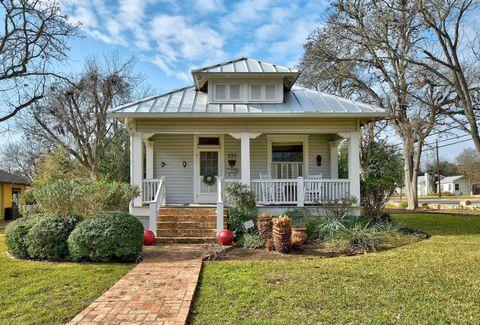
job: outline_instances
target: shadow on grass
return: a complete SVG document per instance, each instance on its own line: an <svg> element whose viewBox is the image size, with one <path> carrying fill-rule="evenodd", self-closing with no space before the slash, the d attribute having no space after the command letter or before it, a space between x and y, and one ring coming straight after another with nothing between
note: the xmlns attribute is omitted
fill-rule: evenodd
<svg viewBox="0 0 480 325"><path fill-rule="evenodd" d="M480 235L480 218L478 217L461 216L440 214L402 214L400 215L394 215L394 219L399 223L410 229L415 229L426 232L433 236L451 236L474 235Z"/></svg>

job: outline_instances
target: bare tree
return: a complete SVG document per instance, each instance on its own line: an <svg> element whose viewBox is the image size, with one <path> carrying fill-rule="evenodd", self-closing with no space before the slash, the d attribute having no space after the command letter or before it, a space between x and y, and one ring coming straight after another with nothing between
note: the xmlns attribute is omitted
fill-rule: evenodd
<svg viewBox="0 0 480 325"><path fill-rule="evenodd" d="M480 155L480 137L478 123L480 108L479 96L480 92L480 56L478 50L478 32L474 42L470 43L468 37L462 31L468 28L467 23L468 15L478 9L480 2L476 0L417 0L421 22L426 28L422 41L415 45L423 55L418 57L411 57L410 63L420 66L436 76L444 85L451 88L455 94L455 105L449 104L445 109L448 116L456 122L459 128L467 132L471 135L478 154Z"/></svg>
<svg viewBox="0 0 480 325"><path fill-rule="evenodd" d="M122 127L117 122L107 118L107 112L113 107L129 101L135 88L140 82L139 76L133 73L133 59L122 63L115 54L102 60L92 59L87 62L84 72L68 83L60 82L50 89L46 96L29 114L29 121L23 127L24 134L36 137L41 140L63 147L68 153L84 166L93 178L99 177L100 162L105 149L111 147L112 142L116 141L116 137L126 133L120 132Z"/></svg>
<svg viewBox="0 0 480 325"><path fill-rule="evenodd" d="M67 43L68 38L73 37L77 32L77 26L70 24L66 16L62 15L60 8L56 1L34 0L5 0L0 2L0 9L4 15L0 40L0 122L10 119L23 109L32 105L43 98L47 83L50 77L59 77L55 72L55 65L65 59L68 48Z"/></svg>
<svg viewBox="0 0 480 325"><path fill-rule="evenodd" d="M422 151L425 140L437 123L440 111L439 107L448 99L448 94L441 96L435 80L431 74L410 62L410 58L418 55L416 45L422 38L422 27L417 6L413 2L405 0L367 0L363 1L337 0L332 5L329 17L325 23L312 34L305 46L305 53L301 63L303 74L301 82L308 87L331 91L340 95L367 102L385 108L389 113L388 121L402 141L404 161L405 184L408 200L408 207L412 209L418 207L417 192L417 179ZM372 138L372 129L369 133Z"/></svg>
<svg viewBox="0 0 480 325"><path fill-rule="evenodd" d="M480 184L480 159L475 150L473 149L465 149L462 153L457 156L456 161L457 162L459 171L466 177L469 183L469 190L471 195L473 190L473 186Z"/></svg>

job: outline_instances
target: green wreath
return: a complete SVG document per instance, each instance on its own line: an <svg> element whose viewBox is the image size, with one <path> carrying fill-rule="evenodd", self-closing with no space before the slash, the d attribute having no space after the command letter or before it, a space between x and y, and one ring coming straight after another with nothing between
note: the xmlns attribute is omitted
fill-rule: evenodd
<svg viewBox="0 0 480 325"><path fill-rule="evenodd" d="M215 175L212 173L208 173L203 176L203 183L209 186L211 186L215 184L217 180Z"/></svg>

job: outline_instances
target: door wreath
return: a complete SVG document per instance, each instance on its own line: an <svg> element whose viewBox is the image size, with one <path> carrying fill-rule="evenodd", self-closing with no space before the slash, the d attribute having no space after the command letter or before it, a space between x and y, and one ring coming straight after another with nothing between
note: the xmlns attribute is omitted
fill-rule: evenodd
<svg viewBox="0 0 480 325"><path fill-rule="evenodd" d="M209 186L211 186L215 184L217 180L215 175L212 173L208 173L203 176L203 183Z"/></svg>

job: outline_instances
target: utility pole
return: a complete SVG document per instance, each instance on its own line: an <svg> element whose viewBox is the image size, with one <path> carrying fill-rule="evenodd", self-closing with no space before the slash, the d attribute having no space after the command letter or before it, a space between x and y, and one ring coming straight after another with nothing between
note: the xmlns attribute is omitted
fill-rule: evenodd
<svg viewBox="0 0 480 325"><path fill-rule="evenodd" d="M440 173L439 160L439 159L438 140L437 138L436 143L436 167L437 171L438 187L438 196L440 199L442 198L441 187Z"/></svg>

